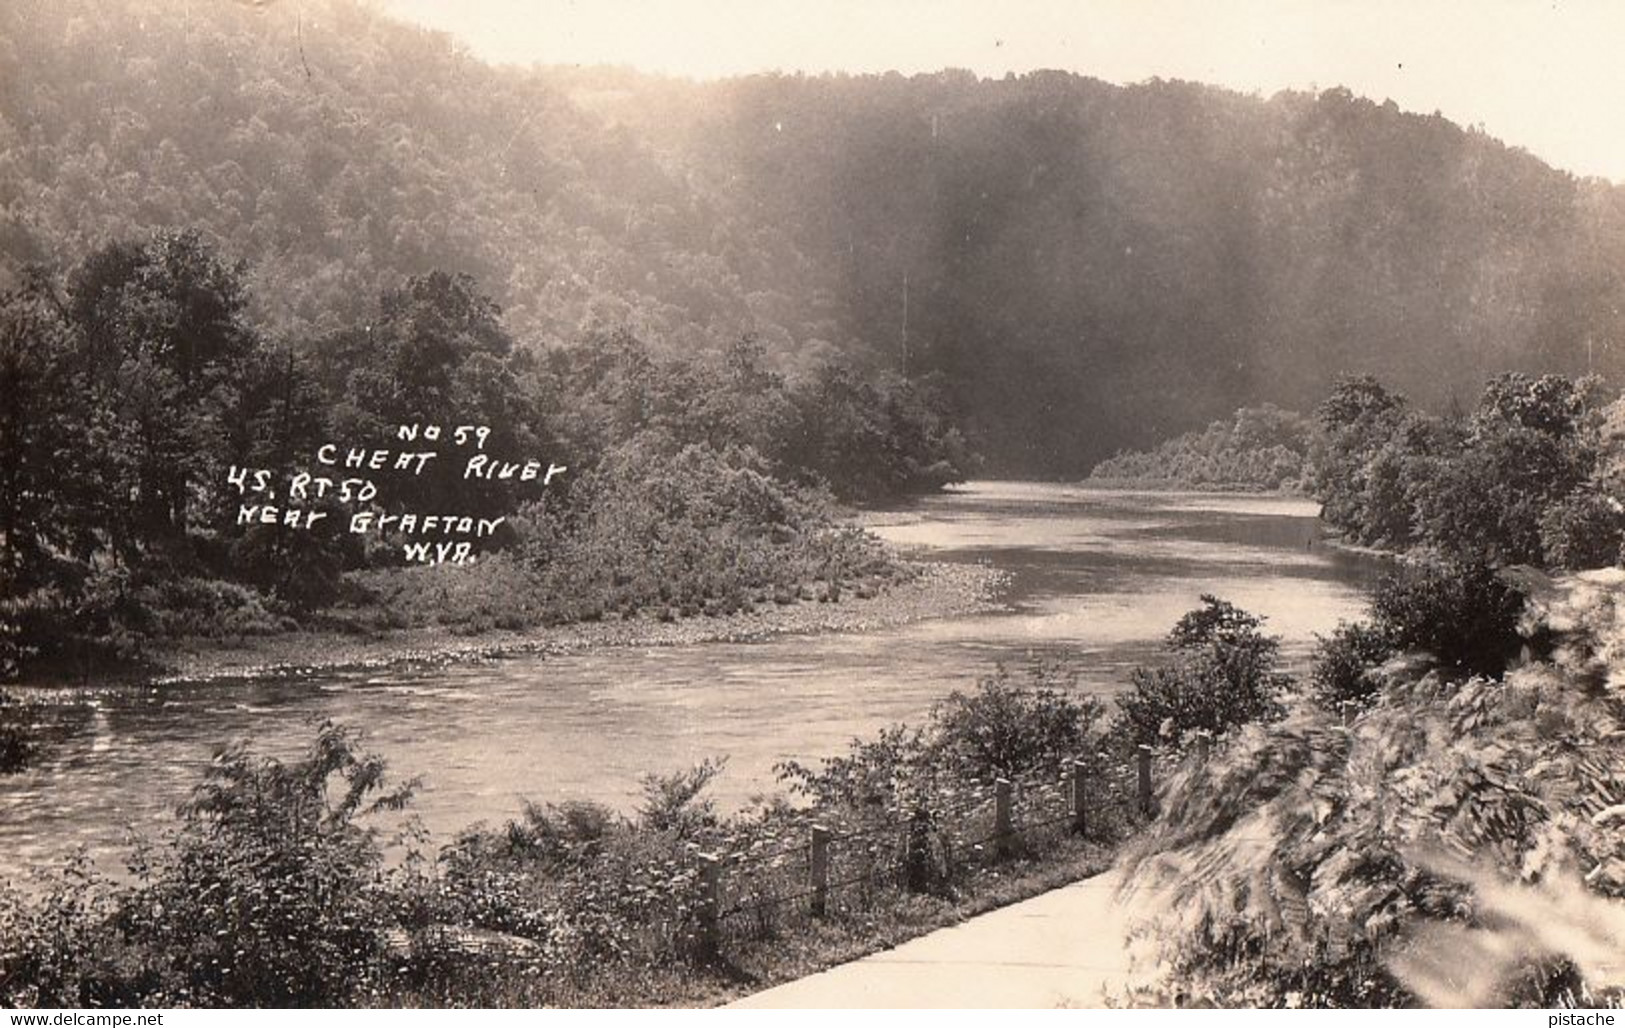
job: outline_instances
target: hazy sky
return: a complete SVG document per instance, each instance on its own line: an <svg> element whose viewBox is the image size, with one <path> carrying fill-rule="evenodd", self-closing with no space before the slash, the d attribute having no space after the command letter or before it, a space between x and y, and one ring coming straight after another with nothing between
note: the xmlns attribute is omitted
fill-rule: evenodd
<svg viewBox="0 0 1625 1028"><path fill-rule="evenodd" d="M1080 0L555 0L380 0L395 15L455 33L486 59L513 63L618 64L698 78L766 70L931 71L954 66L994 77L1039 68L1063 68L1115 82L1136 82L1155 76L1213 83L1266 96L1282 88L1342 85L1379 101L1390 98L1408 111L1440 111L1461 125L1481 124L1490 133L1573 172L1625 181L1625 2L1618 0Z"/></svg>

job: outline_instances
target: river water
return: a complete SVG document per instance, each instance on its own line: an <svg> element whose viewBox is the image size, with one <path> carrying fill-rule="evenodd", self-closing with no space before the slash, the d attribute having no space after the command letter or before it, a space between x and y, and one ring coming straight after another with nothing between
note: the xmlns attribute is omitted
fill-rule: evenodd
<svg viewBox="0 0 1625 1028"><path fill-rule="evenodd" d="M0 882L57 862L81 845L109 870L117 870L129 831L161 832L220 742L242 738L267 755L295 755L315 723L328 718L355 725L398 774L423 776L414 808L437 841L478 820L497 824L518 812L523 800L591 799L630 809L642 772L677 770L711 755L730 759L712 791L730 808L775 790L774 763L838 754L852 738L898 721L919 723L936 699L1005 665L1018 668L1035 658L1064 658L1078 672L1080 690L1110 694L1123 688L1134 665L1155 660L1165 632L1207 592L1266 616L1289 661L1301 668L1314 636L1360 614L1379 563L1325 547L1313 503L1276 497L1094 491L1053 484L980 482L877 518L877 534L933 560L989 563L1010 574L1001 611L858 633L779 637L760 642L610 649L559 656L530 655L448 666L406 667L63 695L57 714L64 731L39 768L0 780Z"/></svg>

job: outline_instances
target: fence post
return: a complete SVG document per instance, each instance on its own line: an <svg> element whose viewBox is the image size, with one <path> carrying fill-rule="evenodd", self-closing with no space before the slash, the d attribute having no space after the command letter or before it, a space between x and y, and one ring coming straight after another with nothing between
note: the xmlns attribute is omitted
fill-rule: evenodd
<svg viewBox="0 0 1625 1028"><path fill-rule="evenodd" d="M810 856L809 864L812 894L811 900L812 912L816 917L824 917L827 911L829 868L829 847L832 833L826 826L814 825L811 829Z"/></svg>
<svg viewBox="0 0 1625 1028"><path fill-rule="evenodd" d="M700 873L701 893L699 909L699 944L702 957L708 960L715 958L720 950L720 924L723 894L723 863L721 858L715 854L703 853L698 855Z"/></svg>
<svg viewBox="0 0 1625 1028"><path fill-rule="evenodd" d="M1358 702L1351 700L1344 700L1340 702L1341 712L1341 720L1343 728L1349 728L1353 725L1358 708Z"/></svg>
<svg viewBox="0 0 1625 1028"><path fill-rule="evenodd" d="M1138 781L1138 804L1141 814L1148 817L1153 813L1152 778L1151 762L1152 750L1148 744L1140 744L1137 749Z"/></svg>
<svg viewBox="0 0 1625 1028"><path fill-rule="evenodd" d="M1002 777L995 780L995 822L994 829L995 851L999 857L1007 856L1011 849L1011 838L1013 830L1013 787L1011 781Z"/></svg>
<svg viewBox="0 0 1625 1028"><path fill-rule="evenodd" d="M1205 729L1199 729L1194 733L1196 754L1200 762L1206 763L1210 756L1212 739L1212 733Z"/></svg>
<svg viewBox="0 0 1625 1028"><path fill-rule="evenodd" d="M1087 817L1086 768L1085 762L1080 758L1074 758L1071 763L1070 799L1073 830L1081 836L1087 833Z"/></svg>

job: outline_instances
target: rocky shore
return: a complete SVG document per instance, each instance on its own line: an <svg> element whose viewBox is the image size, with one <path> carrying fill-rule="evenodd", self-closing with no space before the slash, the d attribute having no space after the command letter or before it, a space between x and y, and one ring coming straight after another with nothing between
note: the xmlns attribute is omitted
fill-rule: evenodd
<svg viewBox="0 0 1625 1028"><path fill-rule="evenodd" d="M870 631L927 619L960 616L999 609L1006 573L986 565L910 561L914 576L869 598L847 593L838 602L807 601L721 616L697 616L668 622L644 616L514 631L494 630L467 637L439 628L402 630L371 636L308 632L245 639L232 645L206 641L180 645L159 657L155 683L306 674L326 669L465 660L524 653L558 653L613 646L675 646L717 641L744 642L785 634Z"/></svg>

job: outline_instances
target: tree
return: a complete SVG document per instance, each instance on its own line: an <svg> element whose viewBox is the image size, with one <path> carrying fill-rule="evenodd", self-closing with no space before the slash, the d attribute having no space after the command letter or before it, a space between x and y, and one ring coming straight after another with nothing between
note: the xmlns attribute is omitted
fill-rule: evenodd
<svg viewBox="0 0 1625 1028"><path fill-rule="evenodd" d="M795 469L816 474L844 499L860 502L876 502L912 492L929 491L960 480L977 465L968 443L947 419L944 400L939 391L890 372L863 372L849 363L837 361L827 364L792 392L796 415L782 448L787 463Z"/></svg>
<svg viewBox="0 0 1625 1028"><path fill-rule="evenodd" d="M70 311L87 373L91 454L101 472L113 547L123 560L137 562L150 557L156 547L176 553L185 539L197 497L212 498L222 491L232 429L240 413L241 390L259 341L246 320L245 265L223 261L197 231L160 232L144 243L113 243L92 254L76 271L70 283Z"/></svg>
<svg viewBox="0 0 1625 1028"><path fill-rule="evenodd" d="M1376 542L1381 538L1372 529L1373 523L1393 523L1380 499L1374 503L1371 489L1373 460L1391 441L1404 420L1407 404L1403 397L1388 391L1373 377L1340 379L1332 394L1316 410L1320 430L1313 444L1313 494L1323 504L1322 517L1329 523L1354 535L1361 542Z"/></svg>
<svg viewBox="0 0 1625 1028"><path fill-rule="evenodd" d="M1459 454L1434 462L1428 475L1420 477L1413 490L1417 523L1423 537L1450 558L1494 564L1524 563L1542 565L1547 562L1541 527L1548 513L1590 480L1597 468L1599 448L1585 413L1582 389L1560 375L1532 379L1515 373L1492 378L1467 424L1467 433Z"/></svg>
<svg viewBox="0 0 1625 1028"><path fill-rule="evenodd" d="M437 271L415 277L380 297L376 316L369 324L330 335L319 342L317 369L332 384L332 428L347 446L394 446L400 426L486 426L492 430L484 451L494 455L541 457L534 449L549 436L538 412L518 385L512 341L501 324L501 310L468 275ZM465 479L464 459L480 451L447 447L420 475L392 480L380 499L387 504L484 515L512 507L516 487L513 483Z"/></svg>
<svg viewBox="0 0 1625 1028"><path fill-rule="evenodd" d="M73 351L71 329L53 287L42 274L31 272L19 288L0 295L0 679L12 677L45 643L42 624L57 616L87 571L87 561L96 547L101 525L94 515L100 483L84 469L93 460L86 428L83 382ZM19 755L19 743L0 747Z"/></svg>
<svg viewBox="0 0 1625 1028"><path fill-rule="evenodd" d="M71 552L85 557L92 546L96 524L81 507L87 482L80 469L81 462L91 458L85 433L85 412L65 313L43 276L31 275L22 287L0 295L0 449L0 582L6 586L2 599L13 599L25 591L55 582L58 557Z"/></svg>

